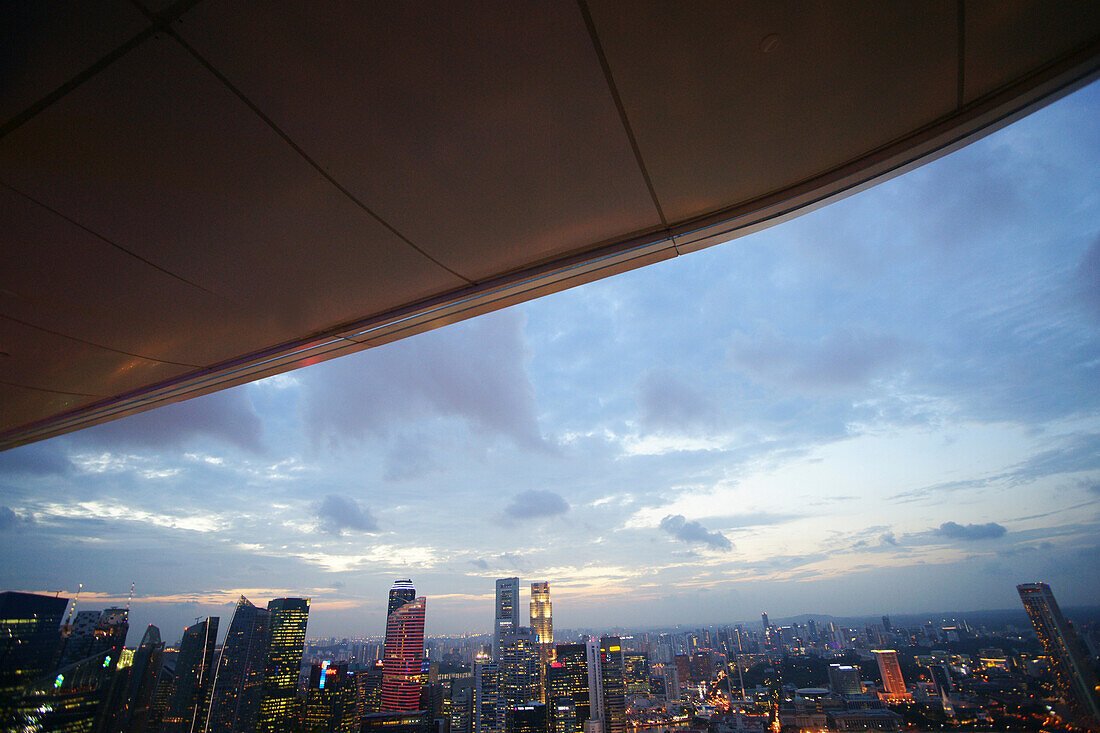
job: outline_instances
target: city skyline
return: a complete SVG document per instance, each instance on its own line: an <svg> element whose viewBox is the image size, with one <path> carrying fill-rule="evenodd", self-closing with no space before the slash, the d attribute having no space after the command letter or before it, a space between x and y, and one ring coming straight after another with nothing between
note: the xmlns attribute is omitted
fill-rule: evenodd
<svg viewBox="0 0 1100 733"><path fill-rule="evenodd" d="M497 577L551 581L556 627L658 626L689 615L699 625L818 611L836 616L1014 608L1014 586L1040 577L1055 587L1065 607L1100 603L1100 231L1099 85L1093 84L960 151L814 212L740 240L338 360L0 454L1 588L81 595L81 607L121 606L135 581L131 619L136 629L154 621L170 641L198 614L227 617L239 597L312 597L310 634L341 635L385 627L385 590L394 578L413 576L432 602L428 634L485 629Z"/></svg>

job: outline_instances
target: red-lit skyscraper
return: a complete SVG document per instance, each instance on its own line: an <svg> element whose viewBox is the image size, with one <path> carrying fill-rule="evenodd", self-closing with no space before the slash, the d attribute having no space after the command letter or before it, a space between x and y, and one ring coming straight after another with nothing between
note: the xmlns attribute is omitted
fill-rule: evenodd
<svg viewBox="0 0 1100 733"><path fill-rule="evenodd" d="M417 712L423 679L424 633L426 599L421 597L398 606L388 617L383 659L383 677L381 695L381 712Z"/></svg>

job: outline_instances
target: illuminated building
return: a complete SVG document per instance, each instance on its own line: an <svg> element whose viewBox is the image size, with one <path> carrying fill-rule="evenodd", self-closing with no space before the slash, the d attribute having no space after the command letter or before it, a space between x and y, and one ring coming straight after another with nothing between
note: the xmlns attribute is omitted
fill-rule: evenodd
<svg viewBox="0 0 1100 733"><path fill-rule="evenodd" d="M0 597L0 700L12 700L16 693L32 681L47 673L59 641L59 626L68 602L67 598L16 592L1 592Z"/></svg>
<svg viewBox="0 0 1100 733"><path fill-rule="evenodd" d="M767 611L761 613L762 623L764 630L771 628L771 625L768 618Z"/></svg>
<svg viewBox="0 0 1100 733"><path fill-rule="evenodd" d="M547 727L546 705L533 701L525 704L508 707L506 730L510 733L546 733Z"/></svg>
<svg viewBox="0 0 1100 733"><path fill-rule="evenodd" d="M234 611L217 663L207 727L208 733L235 733L252 730L256 727L268 642L270 612L256 607L241 595Z"/></svg>
<svg viewBox="0 0 1100 733"><path fill-rule="evenodd" d="M668 701L678 700L680 696L680 676L676 665L672 664L666 664L663 669L662 674L664 686L665 696Z"/></svg>
<svg viewBox="0 0 1100 733"><path fill-rule="evenodd" d="M519 580L515 577L496 580L495 605L492 655L494 660L498 660L499 645L502 632L519 626Z"/></svg>
<svg viewBox="0 0 1100 733"><path fill-rule="evenodd" d="M1051 660L1051 669L1062 694L1070 708L1087 727L1100 728L1100 690L1097 679L1088 662L1086 651L1071 624L1064 618L1049 586L1043 582L1017 585L1018 593L1040 641Z"/></svg>
<svg viewBox="0 0 1100 733"><path fill-rule="evenodd" d="M548 733L577 733L581 728L577 722L576 706L570 697L561 697L554 700L548 707L549 712Z"/></svg>
<svg viewBox="0 0 1100 733"><path fill-rule="evenodd" d="M285 733L294 729L298 711L298 681L301 665L310 604L310 598L280 598L271 600L268 605L269 619L268 645L264 668L257 728L261 733Z"/></svg>
<svg viewBox="0 0 1100 733"><path fill-rule="evenodd" d="M401 579L395 581L389 592L388 601L387 618L396 610L406 603L413 601L416 597L416 591L411 579Z"/></svg>
<svg viewBox="0 0 1100 733"><path fill-rule="evenodd" d="M219 617L210 617L185 629L175 669L175 679L167 711L161 729L162 733L196 733L203 730L212 682L214 648L219 622Z"/></svg>
<svg viewBox="0 0 1100 733"><path fill-rule="evenodd" d="M306 733L351 733L358 728L357 723L354 677L348 674L346 664L333 665L329 660L312 666L303 711L303 728Z"/></svg>
<svg viewBox="0 0 1100 733"><path fill-rule="evenodd" d="M474 706L474 733L501 733L504 729L504 721L503 707L500 703L498 670L496 664L485 660L475 661Z"/></svg>
<svg viewBox="0 0 1100 733"><path fill-rule="evenodd" d="M566 644L556 646L555 661L549 664L546 671L546 700L559 701L563 698L570 698L574 707L575 730L580 731L590 716L590 702L587 646L583 644ZM551 718L555 715L555 708L551 708Z"/></svg>
<svg viewBox="0 0 1100 733"><path fill-rule="evenodd" d="M871 650L877 661L884 688L883 698L890 700L905 700L910 699L898 660L896 650Z"/></svg>
<svg viewBox="0 0 1100 733"><path fill-rule="evenodd" d="M841 695L849 695L862 694L863 691L860 668L847 665L831 664L828 669L829 686L832 692Z"/></svg>
<svg viewBox="0 0 1100 733"><path fill-rule="evenodd" d="M530 620L531 627L535 630L538 642L543 645L553 645L552 610L550 595L549 583L544 581L531 583Z"/></svg>
<svg viewBox="0 0 1100 733"><path fill-rule="evenodd" d="M623 658L624 681L626 692L630 694L650 694L649 670L648 657L644 654L626 654Z"/></svg>
<svg viewBox="0 0 1100 733"><path fill-rule="evenodd" d="M393 611L388 617L383 660L383 676L380 711L386 713L410 713L419 710L420 691L423 683L424 629L426 606L426 599L422 597L405 603Z"/></svg>
<svg viewBox="0 0 1100 733"><path fill-rule="evenodd" d="M625 733L625 685L623 675L623 654L619 637L609 636L600 638L599 656L600 678L602 686L602 711L603 733Z"/></svg>
<svg viewBox="0 0 1100 733"><path fill-rule="evenodd" d="M170 703L175 681L175 667L169 664L163 664L157 675L156 687L149 708L146 725L142 728L132 727L126 733L143 733L147 731L160 731Z"/></svg>
<svg viewBox="0 0 1100 733"><path fill-rule="evenodd" d="M163 659L164 645L158 627L150 624L145 631L140 644L134 655L127 684L125 699L126 708L123 712L121 729L125 731L143 731L146 727Z"/></svg>
<svg viewBox="0 0 1100 733"><path fill-rule="evenodd" d="M511 629L503 630L500 638L497 665L499 683L499 697L507 710L539 699L539 670L540 648L535 630L529 627L516 627Z"/></svg>
<svg viewBox="0 0 1100 733"><path fill-rule="evenodd" d="M381 706L381 692L384 669L384 663L380 660L376 660L369 669L356 672L355 676L357 689L358 713L360 717L364 715L378 713Z"/></svg>

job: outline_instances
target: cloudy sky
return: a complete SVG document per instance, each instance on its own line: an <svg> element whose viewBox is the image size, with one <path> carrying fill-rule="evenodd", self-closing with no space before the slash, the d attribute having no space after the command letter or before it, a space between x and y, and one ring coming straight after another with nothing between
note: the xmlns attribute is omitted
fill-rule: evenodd
<svg viewBox="0 0 1100 733"><path fill-rule="evenodd" d="M235 597L312 596L311 636L382 634L386 592L394 577L411 577L428 600L428 633L489 630L494 577L550 581L559 628L734 622L757 616L923 612L1016 607L1016 582L1049 581L1063 606L1100 603L1100 87L1097 83L967 148L877 187L759 234L339 360L0 454L0 588L71 593L83 582L82 609L122 602L135 581L134 625L160 624L168 637L198 615L229 615Z"/></svg>

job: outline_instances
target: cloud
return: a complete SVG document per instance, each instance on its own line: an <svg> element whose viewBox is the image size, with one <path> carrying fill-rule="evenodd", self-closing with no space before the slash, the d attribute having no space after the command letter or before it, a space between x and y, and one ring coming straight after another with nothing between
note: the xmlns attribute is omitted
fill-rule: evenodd
<svg viewBox="0 0 1100 733"><path fill-rule="evenodd" d="M734 364L751 375L765 381L814 390L820 389L827 390L863 385L873 378L882 375L909 350L901 340L893 336L856 329L849 329L834 332L815 341L797 342L773 336L739 337L734 340L731 351Z"/></svg>
<svg viewBox="0 0 1100 733"><path fill-rule="evenodd" d="M256 453L263 452L263 425L252 404L244 387L238 387L169 405L82 430L72 435L72 442L117 450L121 446L148 448L177 448L193 439L205 437Z"/></svg>
<svg viewBox="0 0 1100 733"><path fill-rule="evenodd" d="M504 509L504 518L512 520L526 520L559 515L568 512L570 508L569 504L559 495L551 491L543 490L530 490L513 496L510 502Z"/></svg>
<svg viewBox="0 0 1100 733"><path fill-rule="evenodd" d="M898 541L893 531L888 531L883 533L879 537L879 544L882 546L888 545L893 546L898 546Z"/></svg>
<svg viewBox="0 0 1100 733"><path fill-rule="evenodd" d="M686 431L713 426L717 421L715 403L695 389L681 375L665 370L651 370L640 380L637 390L637 400L641 410L641 422L648 429Z"/></svg>
<svg viewBox="0 0 1100 733"><path fill-rule="evenodd" d="M352 497L330 494L325 497L318 508L317 515L322 531L332 534L341 534L345 531L368 532L377 532L378 524L368 508L360 506Z"/></svg>
<svg viewBox="0 0 1100 733"><path fill-rule="evenodd" d="M994 539L1004 536L1007 531L1005 527L994 522L983 524L973 524L961 525L952 521L942 523L934 533L945 538L967 541Z"/></svg>
<svg viewBox="0 0 1100 733"><path fill-rule="evenodd" d="M687 521L683 515L667 515L660 521L659 528L679 540L688 544L703 544L713 549L728 551L733 549L732 543L719 531L708 531L699 521Z"/></svg>
<svg viewBox="0 0 1100 733"><path fill-rule="evenodd" d="M312 367L301 373L306 421L311 434L322 442L338 446L350 439L389 438L409 424L428 422L434 418L458 418L480 432L505 436L521 447L547 449L538 426L534 389L526 369L527 352L521 313L513 310L494 313ZM432 463L411 457L408 445L401 448L402 457L420 466ZM432 451L431 441L420 441L419 452Z"/></svg>
<svg viewBox="0 0 1100 733"><path fill-rule="evenodd" d="M18 514L8 506L0 506L0 532L12 531L25 524L29 524L33 523L33 518L29 516L25 516Z"/></svg>
<svg viewBox="0 0 1100 733"><path fill-rule="evenodd" d="M57 440L20 447L0 453L0 473L34 475L63 475L72 470L72 463L65 454L63 443Z"/></svg>
<svg viewBox="0 0 1100 733"><path fill-rule="evenodd" d="M483 559L477 559L468 561L469 564L482 570L488 570L489 566L488 562Z"/></svg>

